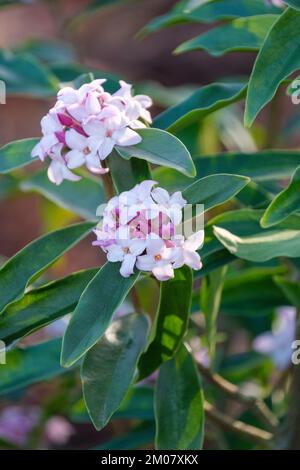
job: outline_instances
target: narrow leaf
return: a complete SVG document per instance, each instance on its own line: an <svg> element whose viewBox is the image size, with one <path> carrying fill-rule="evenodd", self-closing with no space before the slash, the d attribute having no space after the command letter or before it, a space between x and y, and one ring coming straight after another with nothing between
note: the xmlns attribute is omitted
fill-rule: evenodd
<svg viewBox="0 0 300 470"><path fill-rule="evenodd" d="M177 132L193 123L201 120L210 114L216 111L242 99L246 93L246 87L244 83L215 83L201 88L179 104L168 109L155 118L154 121L153 126L161 129L165 129L172 133Z"/></svg>
<svg viewBox="0 0 300 470"><path fill-rule="evenodd" d="M71 275L57 281L53 281L37 289L34 289L25 294L21 299L11 304L5 309L0 317L0 339L4 341L6 345L36 330L73 311L76 306L81 294L90 280L91 280L98 270L92 269L71 274Z"/></svg>
<svg viewBox="0 0 300 470"><path fill-rule="evenodd" d="M185 266L175 271L175 277L168 281L161 283L160 292L160 302L156 318L156 322L153 329L151 342L145 352L141 357L139 363L139 380L148 376L153 372L164 362L173 357L182 341L187 329L191 303L193 276L189 267Z"/></svg>
<svg viewBox="0 0 300 470"><path fill-rule="evenodd" d="M133 380L138 359L145 346L148 329L148 325L147 316L140 314L131 314L114 321L107 330L105 334L101 339L86 355L82 367L81 376L82 380L84 397L87 408L93 422L97 430L102 429L108 422L113 414L119 407L129 387Z"/></svg>
<svg viewBox="0 0 300 470"><path fill-rule="evenodd" d="M281 82L294 72L300 68L300 62L298 46L300 35L300 12L288 7L282 14L272 27L258 55L250 78L246 102L245 117L245 126L251 126L258 114L262 109L274 96Z"/></svg>
<svg viewBox="0 0 300 470"><path fill-rule="evenodd" d="M0 365L0 395L11 393L29 386L35 383L52 378L65 372L65 369L61 368L59 361L61 346L61 339L55 339L34 346L30 346L24 349L16 348L6 353L6 365Z"/></svg>
<svg viewBox="0 0 300 470"><path fill-rule="evenodd" d="M176 169L186 175L191 177L195 176L195 168L189 152L182 142L176 137L169 133L159 129L142 129L138 131L142 138L142 141L138 144L131 147L118 147L117 150L124 158L136 157L157 165L165 166Z"/></svg>
<svg viewBox="0 0 300 470"><path fill-rule="evenodd" d="M97 208L105 199L100 179L85 175L82 179L74 184L74 182L66 181L61 185L57 186L49 181L46 171L42 171L31 176L21 182L21 189L25 191L36 191L59 206L87 219L91 219L96 218L96 212Z"/></svg>
<svg viewBox="0 0 300 470"><path fill-rule="evenodd" d="M101 339L106 330L115 311L123 301L138 277L137 273L127 278L122 277L119 271L120 267L119 263L111 263L109 262L104 265L90 282L82 294L64 336L61 361L64 367L68 367L76 362Z"/></svg>
<svg viewBox="0 0 300 470"><path fill-rule="evenodd" d="M37 143L39 139L35 138L31 138L27 139L17 140L16 141L9 143L0 148L0 174L4 174L14 170L32 163L34 159L31 158L31 152L33 148Z"/></svg>
<svg viewBox="0 0 300 470"><path fill-rule="evenodd" d="M261 220L262 227L268 227L273 226L286 219L290 215L300 210L300 165L294 173L290 182L289 186L279 193L272 201L266 210Z"/></svg>
<svg viewBox="0 0 300 470"><path fill-rule="evenodd" d="M227 267L225 266L206 276L202 282L200 293L201 297L201 310L205 316L206 334L211 361L214 359L216 344L217 328L217 319L221 303L222 293L225 275L227 271Z"/></svg>
<svg viewBox="0 0 300 470"><path fill-rule="evenodd" d="M262 15L245 18L238 18L230 23L213 28L197 37L185 42L176 48L174 52L178 54L191 51L200 50L204 50L214 56L220 56L229 52L240 51L254 51L259 50L268 32L277 18L277 15Z"/></svg>
<svg viewBox="0 0 300 470"><path fill-rule="evenodd" d="M183 345L174 358L169 361L164 363L161 367L156 389L155 398L156 434L156 450L199 450L202 446L204 434L204 412L203 395L200 380L193 358Z"/></svg>
<svg viewBox="0 0 300 470"><path fill-rule="evenodd" d="M204 205L204 210L206 211L223 203L229 200L233 197L240 191L250 182L250 178L244 177L244 176L224 174L220 174L216 175L211 175L197 181L183 191L183 196L189 204L198 204L200 203Z"/></svg>
<svg viewBox="0 0 300 470"><path fill-rule="evenodd" d="M68 250L86 236L95 224L88 222L73 225L47 234L33 241L10 259L0 268L0 312L9 304L20 297L29 283L38 277L53 263Z"/></svg>

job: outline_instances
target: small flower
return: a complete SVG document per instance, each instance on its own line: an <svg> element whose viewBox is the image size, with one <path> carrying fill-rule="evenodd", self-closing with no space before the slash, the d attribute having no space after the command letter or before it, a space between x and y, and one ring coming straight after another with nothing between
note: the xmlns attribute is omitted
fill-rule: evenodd
<svg viewBox="0 0 300 470"><path fill-rule="evenodd" d="M151 117L148 109L152 102L149 97L142 95L132 96L131 85L120 82L120 90L113 95L105 91L103 87L105 80L99 79L83 85L77 90L69 86L60 90L57 95L57 101L52 109L41 119L42 138L32 151L32 157L37 157L43 161L47 156L52 160L48 174L51 181L56 184L60 184L65 179L75 181L80 180L79 176L75 175L70 171L85 165L91 172L103 174L110 170L103 167L101 162L111 154L115 146L124 147L138 144L142 140L140 136L134 129L142 127L151 122Z"/></svg>
<svg viewBox="0 0 300 470"><path fill-rule="evenodd" d="M172 264L174 260L175 253L173 248L168 248L164 240L160 238L156 238L154 234L151 233L146 245L146 254L138 257L137 262L137 268L143 271L151 271L156 278L161 281L165 281L174 277L174 272Z"/></svg>
<svg viewBox="0 0 300 470"><path fill-rule="evenodd" d="M295 338L296 328L296 309L292 307L286 307L278 310L276 321L272 330L256 337L253 343L253 349L258 352L270 356L279 370L284 370L291 363L292 349L292 344Z"/></svg>
<svg viewBox="0 0 300 470"><path fill-rule="evenodd" d="M194 269L200 269L202 265L200 257L197 251L203 244L204 230L200 231L188 238L176 235L176 227L182 222L182 210L186 203L180 192L170 195L165 189L153 187L158 183L147 179L128 191L123 192L118 196L113 197L107 204L103 212L102 224L94 232L98 238L92 244L100 247L107 255L108 262L121 262L120 272L122 276L127 277L133 274L135 268L147 272L151 272L159 281L164 281L174 277L174 269L181 267L185 264Z"/></svg>

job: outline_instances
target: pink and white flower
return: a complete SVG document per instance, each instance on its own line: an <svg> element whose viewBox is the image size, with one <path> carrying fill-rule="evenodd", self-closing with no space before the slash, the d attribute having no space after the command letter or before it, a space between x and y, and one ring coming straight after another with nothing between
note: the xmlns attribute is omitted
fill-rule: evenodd
<svg viewBox="0 0 300 470"><path fill-rule="evenodd" d="M203 245L204 231L200 231L187 238L176 235L176 229L182 222L182 211L186 203L180 192L171 195L165 190L161 188L155 188L156 182L151 180L146 180L136 186L129 191L125 191L118 196L113 197L107 204L103 211L102 223L94 232L98 239L92 243L100 247L107 255L108 262L121 262L120 272L122 276L127 277L133 274L135 268L141 271L150 272L160 281L164 281L174 277L174 269L181 267L185 264L194 269L201 269L201 258L196 251Z"/></svg>
<svg viewBox="0 0 300 470"><path fill-rule="evenodd" d="M120 80L120 89L113 95L103 89L104 79L99 79L83 85L77 90L69 86L62 89L58 92L57 101L52 109L41 119L42 138L32 151L32 157L37 157L43 161L47 156L52 160L48 174L51 181L56 184L60 184L65 179L75 181L81 179L71 171L84 165L92 172L103 174L110 170L103 167L101 161L105 160L111 153L115 146L124 147L138 144L142 140L140 136L134 129L144 127L151 122L151 116L148 110L152 103L149 97L142 95L132 96L132 86Z"/></svg>

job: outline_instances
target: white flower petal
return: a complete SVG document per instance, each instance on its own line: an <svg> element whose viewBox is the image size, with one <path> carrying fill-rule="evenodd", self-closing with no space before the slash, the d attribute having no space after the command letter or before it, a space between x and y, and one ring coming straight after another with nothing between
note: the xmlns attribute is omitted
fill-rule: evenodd
<svg viewBox="0 0 300 470"><path fill-rule="evenodd" d="M159 188L154 188L152 191L152 196L155 201L159 204L163 205L164 206L168 206L170 199L169 193L165 189L158 187Z"/></svg>
<svg viewBox="0 0 300 470"><path fill-rule="evenodd" d="M125 129L118 130L114 132L114 138L116 141L117 145L124 146L128 146L135 145L142 141L142 138L136 132L129 128L125 128Z"/></svg>
<svg viewBox="0 0 300 470"><path fill-rule="evenodd" d="M152 272L155 277L160 281L166 281L174 277L174 271L171 264L166 264L168 265L157 266L152 269Z"/></svg>
<svg viewBox="0 0 300 470"><path fill-rule="evenodd" d="M84 164L85 162L84 154L79 150L70 150L65 156L67 163L68 168L73 169L77 168Z"/></svg>
<svg viewBox="0 0 300 470"><path fill-rule="evenodd" d="M124 277L128 277L134 273L134 267L136 260L136 256L131 254L126 254L124 257L124 259L120 269L120 274Z"/></svg>

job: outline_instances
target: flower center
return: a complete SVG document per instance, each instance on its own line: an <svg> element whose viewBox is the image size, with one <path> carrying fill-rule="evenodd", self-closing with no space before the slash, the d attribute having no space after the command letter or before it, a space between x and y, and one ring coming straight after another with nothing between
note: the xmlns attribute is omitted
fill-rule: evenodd
<svg viewBox="0 0 300 470"><path fill-rule="evenodd" d="M84 155L89 155L90 153L90 149L87 147L86 146L83 150Z"/></svg>
<svg viewBox="0 0 300 470"><path fill-rule="evenodd" d="M162 258L163 257L159 254L158 254L154 256L154 258L156 261L160 261Z"/></svg>

